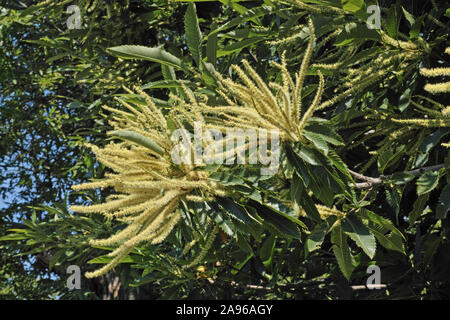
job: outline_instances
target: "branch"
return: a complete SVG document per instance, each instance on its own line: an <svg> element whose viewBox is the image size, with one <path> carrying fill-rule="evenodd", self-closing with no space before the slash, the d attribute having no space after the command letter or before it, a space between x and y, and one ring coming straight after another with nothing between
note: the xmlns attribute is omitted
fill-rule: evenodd
<svg viewBox="0 0 450 320"><path fill-rule="evenodd" d="M364 189L376 187L381 185L385 181L390 179L394 175L387 175L389 176L381 175L377 178L365 176L356 172L349 170L350 174L357 179L365 181L366 182L356 183L353 186L358 189ZM428 171L436 171L446 167L445 163L432 166L420 168L404 172L417 177Z"/></svg>

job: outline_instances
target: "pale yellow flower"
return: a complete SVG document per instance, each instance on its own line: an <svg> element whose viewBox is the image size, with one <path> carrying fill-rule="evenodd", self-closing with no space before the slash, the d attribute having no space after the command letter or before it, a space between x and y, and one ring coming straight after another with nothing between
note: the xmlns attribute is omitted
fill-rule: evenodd
<svg viewBox="0 0 450 320"><path fill-rule="evenodd" d="M179 208L180 200L193 201L205 201L213 199L214 195L225 195L224 190L217 184L208 180L208 173L199 169L193 164L174 164L170 154L175 143L170 138L170 130L165 117L148 96L137 87L137 91L148 104L135 107L123 101L119 100L129 112L105 107L117 115L109 121L114 130L109 133L112 137L121 138L122 142L111 142L102 148L92 145L88 145L101 163L114 171L107 174L103 180L90 182L72 187L76 190L112 187L117 194L109 196L105 203L86 206L73 205L69 209L82 213L100 213L111 219L116 219L127 224L123 230L105 239L92 240L91 245L116 246L118 248L109 254L114 259L95 272L86 273L86 277L96 277L108 272L139 244L143 242L154 244L162 243L182 217ZM171 114L178 128L183 130L181 115L175 111Z"/></svg>

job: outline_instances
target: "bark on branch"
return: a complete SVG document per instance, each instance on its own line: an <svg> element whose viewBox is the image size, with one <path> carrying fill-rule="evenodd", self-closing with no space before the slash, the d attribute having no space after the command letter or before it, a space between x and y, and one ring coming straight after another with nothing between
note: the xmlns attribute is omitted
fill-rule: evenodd
<svg viewBox="0 0 450 320"><path fill-rule="evenodd" d="M355 183L353 186L358 189L364 189L376 187L381 185L385 181L390 179L394 175L382 175L378 177L369 177L353 171L349 170L350 174L354 177L359 180L365 181L366 182ZM432 166L420 168L404 172L417 177L421 175L426 172L432 171L436 171L446 167L445 163Z"/></svg>

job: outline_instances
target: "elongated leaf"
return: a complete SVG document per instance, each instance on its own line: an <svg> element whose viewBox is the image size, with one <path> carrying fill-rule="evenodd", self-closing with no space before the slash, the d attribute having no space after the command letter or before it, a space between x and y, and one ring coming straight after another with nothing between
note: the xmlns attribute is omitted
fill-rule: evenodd
<svg viewBox="0 0 450 320"><path fill-rule="evenodd" d="M305 250L308 252L311 252L320 248L324 240L329 228L329 222L325 221L321 223L316 225L309 236L306 242Z"/></svg>
<svg viewBox="0 0 450 320"><path fill-rule="evenodd" d="M384 231L382 227L373 223L368 223L367 226L369 229L374 235L381 245L387 249L397 251L401 253L405 254L405 250L403 242L401 237L394 233L389 233L387 234L382 231Z"/></svg>
<svg viewBox="0 0 450 320"><path fill-rule="evenodd" d="M270 235L263 243L259 252L260 259L262 260L264 265L267 266L271 263L276 243L276 237L272 235Z"/></svg>
<svg viewBox="0 0 450 320"><path fill-rule="evenodd" d="M217 197L216 200L219 205L234 219L235 219L242 223L247 224L259 223L256 219L249 214L245 208L238 204L233 201L232 199L228 198Z"/></svg>
<svg viewBox="0 0 450 320"><path fill-rule="evenodd" d="M209 35L208 37L206 51L207 61L215 66L217 57L217 50L218 46L217 45L218 38L216 33ZM211 26L211 30L213 31L218 28L217 27L217 23L213 22Z"/></svg>
<svg viewBox="0 0 450 320"><path fill-rule="evenodd" d="M181 69L185 69L180 59L169 53L159 48L154 48L137 45L125 45L121 46L113 47L106 49L109 53L124 59L138 59L147 60L155 62L172 67Z"/></svg>
<svg viewBox="0 0 450 320"><path fill-rule="evenodd" d="M22 234L12 233L13 234L9 234L2 237L0 237L0 241L13 240L21 240L29 238L28 236Z"/></svg>
<svg viewBox="0 0 450 320"><path fill-rule="evenodd" d="M413 225L423 212L426 204L429 198L429 192L428 194L424 194L419 196L415 201L413 205L413 210L409 213L408 218L410 226L414 226Z"/></svg>
<svg viewBox="0 0 450 320"><path fill-rule="evenodd" d="M389 219L382 217L371 211L365 208L361 208L359 212L357 213L363 218L367 219L372 222L376 224L380 225L384 228L399 236L403 239L406 240L402 233L401 233Z"/></svg>
<svg viewBox="0 0 450 320"><path fill-rule="evenodd" d="M249 200L249 205L254 208L256 214L260 216L264 220L264 224L271 224L271 230L276 232L277 235L284 237L290 237L298 239L301 239L301 234L297 226L298 225L302 226L303 228L307 228L301 221L293 217L288 216L284 213L253 200Z"/></svg>
<svg viewBox="0 0 450 320"><path fill-rule="evenodd" d="M245 182L242 178L235 174L225 171L220 171L216 172L212 172L209 176L209 180L215 181L225 186L242 185L246 184L245 183Z"/></svg>
<svg viewBox="0 0 450 320"><path fill-rule="evenodd" d="M217 57L220 57L228 55L241 50L265 39L265 37L253 37L236 42L227 46L222 49L217 50Z"/></svg>
<svg viewBox="0 0 450 320"><path fill-rule="evenodd" d="M436 215L437 219L445 219L447 216L447 214L450 209L450 184L447 184L443 189L440 195L438 203L436 209Z"/></svg>
<svg viewBox="0 0 450 320"><path fill-rule="evenodd" d="M165 65L161 65L161 72L166 82L175 82L176 84L176 76L174 68L170 66ZM171 86L167 86L171 92L172 94L176 95L178 91L180 93L183 91L178 89Z"/></svg>
<svg viewBox="0 0 450 320"><path fill-rule="evenodd" d="M305 129L302 133L304 137L305 137L314 144L315 147L320 150L326 155L328 154L328 146L322 136L313 132L310 132L306 130Z"/></svg>
<svg viewBox="0 0 450 320"><path fill-rule="evenodd" d="M92 264L105 264L110 262L115 257L111 257L107 255L104 255L97 257L88 261L87 263ZM133 263L140 262L143 260L136 257L137 256L127 255L127 256L123 258L120 262L121 263Z"/></svg>
<svg viewBox="0 0 450 320"><path fill-rule="evenodd" d="M353 12L357 12L357 11L361 10L364 5L364 0L341 0L343 9L346 10Z"/></svg>
<svg viewBox="0 0 450 320"><path fill-rule="evenodd" d="M306 147L302 146L304 147L299 147L294 149L294 150L298 156L306 162L313 165L321 165L321 163L317 156L317 152L316 154L313 149Z"/></svg>
<svg viewBox="0 0 450 320"><path fill-rule="evenodd" d="M150 89L173 88L181 88L181 83L188 87L194 87L195 85L194 83L187 81L183 81L172 79L168 79L166 80L161 80L147 83L141 86L142 91L143 90Z"/></svg>
<svg viewBox="0 0 450 320"><path fill-rule="evenodd" d="M439 176L438 172L433 172L429 171L431 172L426 172L418 178L417 183L416 181L417 187L417 193L418 195L422 195L428 193L434 189L438 184L439 180Z"/></svg>
<svg viewBox="0 0 450 320"><path fill-rule="evenodd" d="M343 231L341 226L339 225L332 230L331 235L331 241L333 244L333 252L335 255L340 269L344 276L349 280L352 273L355 268L353 258L351 254L350 249L347 242L347 237Z"/></svg>
<svg viewBox="0 0 450 320"><path fill-rule="evenodd" d="M194 60L199 67L201 59L201 47L202 35L200 29L198 20L197 15L196 7L194 3L189 3L185 14L184 19L185 32L187 41L187 45Z"/></svg>
<svg viewBox="0 0 450 320"><path fill-rule="evenodd" d="M109 133L111 136L134 142L151 150L160 155L164 155L164 150L152 140L151 139L133 131L123 130L117 130Z"/></svg>
<svg viewBox="0 0 450 320"><path fill-rule="evenodd" d="M303 208L309 218L314 221L318 222L322 221L319 213L313 201L309 196L305 187L302 180L295 173L291 182L291 188L290 192L291 196L291 199L294 204L294 210L296 206Z"/></svg>
<svg viewBox="0 0 450 320"><path fill-rule="evenodd" d="M305 131L303 132L312 132L320 136L324 140L329 143L338 146L346 145L345 144L342 138L327 125L323 125L314 123L314 124L309 125L307 126Z"/></svg>
<svg viewBox="0 0 450 320"><path fill-rule="evenodd" d="M342 224L342 228L345 233L372 259L374 257L376 250L376 243L374 235L370 231L362 222L359 218L353 215L349 215L343 220Z"/></svg>

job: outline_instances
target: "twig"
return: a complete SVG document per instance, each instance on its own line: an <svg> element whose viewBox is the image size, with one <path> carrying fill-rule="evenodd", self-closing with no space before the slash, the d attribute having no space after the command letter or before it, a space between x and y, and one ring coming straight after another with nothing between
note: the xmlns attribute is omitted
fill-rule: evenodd
<svg viewBox="0 0 450 320"><path fill-rule="evenodd" d="M385 181L390 179L394 175L387 175L389 176L382 175L376 178L372 177L365 176L356 172L349 170L350 174L357 179L365 181L366 182L356 183L351 185L358 189L363 189L376 187L381 185ZM417 177L426 172L432 171L436 171L446 167L445 163L437 165L416 169L409 171L404 172L411 175Z"/></svg>
<svg viewBox="0 0 450 320"><path fill-rule="evenodd" d="M351 289L354 290L374 289L380 289L387 288L387 286L386 284L382 284L376 285L370 284L372 285L357 285L351 286Z"/></svg>

